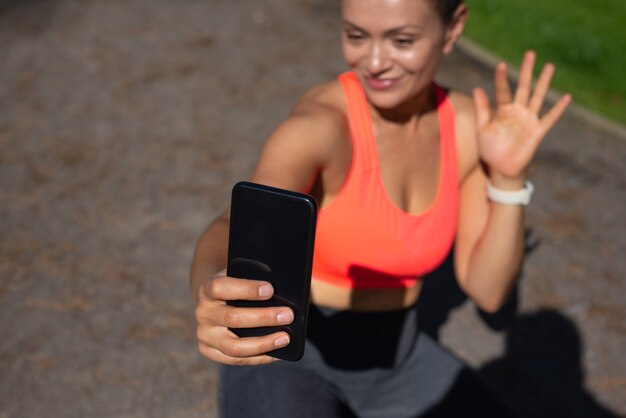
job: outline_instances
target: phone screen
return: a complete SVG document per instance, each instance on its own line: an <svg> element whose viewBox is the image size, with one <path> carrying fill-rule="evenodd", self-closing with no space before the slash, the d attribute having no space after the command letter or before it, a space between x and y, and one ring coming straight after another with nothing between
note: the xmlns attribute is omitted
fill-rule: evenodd
<svg viewBox="0 0 626 418"><path fill-rule="evenodd" d="M232 193L227 274L232 277L269 281L274 286L274 296L269 301L233 301L228 303L238 306L288 306L294 310L294 322L287 326L231 329L241 337L263 335L282 330L290 333L291 341L288 346L273 351L268 354L278 358L294 361L300 359L304 351L306 333L317 209L317 203L311 196L304 194L248 182L240 182L235 185Z"/></svg>

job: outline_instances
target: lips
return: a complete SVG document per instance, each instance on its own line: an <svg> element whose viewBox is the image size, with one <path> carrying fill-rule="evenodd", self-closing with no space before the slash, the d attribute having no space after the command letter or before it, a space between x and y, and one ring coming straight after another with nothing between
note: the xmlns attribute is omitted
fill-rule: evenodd
<svg viewBox="0 0 626 418"><path fill-rule="evenodd" d="M381 91L389 89L396 85L400 78L382 78L367 76L364 77L366 85L371 89Z"/></svg>

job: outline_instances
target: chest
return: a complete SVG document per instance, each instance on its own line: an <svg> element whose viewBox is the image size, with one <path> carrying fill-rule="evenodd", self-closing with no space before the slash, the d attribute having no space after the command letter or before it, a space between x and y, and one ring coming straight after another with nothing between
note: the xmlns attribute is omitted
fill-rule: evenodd
<svg viewBox="0 0 626 418"><path fill-rule="evenodd" d="M441 159L439 124L432 120L425 120L417 130L408 132L397 129L386 128L373 124L372 128L375 138L375 147L373 151L373 158L378 164L378 170L381 184L391 202L399 208L408 213L414 214L423 212L430 206L436 195L439 183ZM313 192L323 207L331 202L340 192L348 177L354 155L353 143L348 132L345 137L340 139L326 167L320 174L320 178Z"/></svg>
<svg viewBox="0 0 626 418"><path fill-rule="evenodd" d="M430 206L436 195L439 183L441 159L439 129L435 118L427 118L414 130L404 130L380 127L375 124L373 129L376 140L375 154L378 160L381 184L393 204L408 213L415 214L423 212Z"/></svg>

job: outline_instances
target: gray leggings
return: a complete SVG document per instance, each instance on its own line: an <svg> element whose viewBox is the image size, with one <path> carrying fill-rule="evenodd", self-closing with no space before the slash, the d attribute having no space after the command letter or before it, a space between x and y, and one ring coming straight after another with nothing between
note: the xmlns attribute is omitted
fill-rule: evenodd
<svg viewBox="0 0 626 418"><path fill-rule="evenodd" d="M441 347L427 335L418 330L416 307L398 311L378 313L345 312L311 306L308 326L306 351L303 359L295 363L282 361L266 366L242 367L222 366L220 376L219 405L221 418L328 418L341 417L382 418L436 417L513 416L500 399L491 392L477 376L455 357Z"/></svg>

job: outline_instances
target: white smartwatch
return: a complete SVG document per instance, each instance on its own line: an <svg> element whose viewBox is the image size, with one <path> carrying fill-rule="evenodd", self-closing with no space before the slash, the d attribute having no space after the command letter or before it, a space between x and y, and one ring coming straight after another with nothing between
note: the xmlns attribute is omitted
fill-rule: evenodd
<svg viewBox="0 0 626 418"><path fill-rule="evenodd" d="M534 186L530 181L526 181L523 189L515 191L502 190L495 187L488 182L486 190L488 199L496 203L511 205L521 205L525 206L529 204L534 190Z"/></svg>

